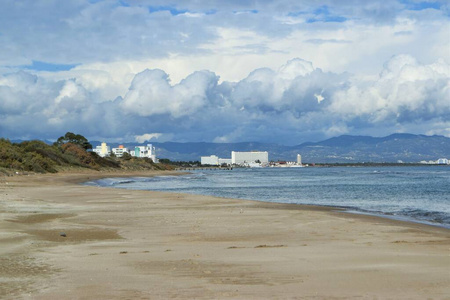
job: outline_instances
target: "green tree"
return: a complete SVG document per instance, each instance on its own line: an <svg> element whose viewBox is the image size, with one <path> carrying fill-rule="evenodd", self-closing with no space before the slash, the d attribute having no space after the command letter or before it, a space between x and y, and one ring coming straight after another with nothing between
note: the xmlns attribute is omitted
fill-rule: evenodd
<svg viewBox="0 0 450 300"><path fill-rule="evenodd" d="M169 164L172 162L168 159L163 158L159 160L161 164L162 163L165 164Z"/></svg>
<svg viewBox="0 0 450 300"><path fill-rule="evenodd" d="M132 158L132 157L128 152L124 152L122 156L122 159L125 160L131 160Z"/></svg>
<svg viewBox="0 0 450 300"><path fill-rule="evenodd" d="M92 146L85 137L79 134L75 134L71 132L67 132L64 136L59 137L55 143L54 142L55 145L60 146L64 144L69 143L75 144L80 146L84 149L86 150L88 149L92 149Z"/></svg>

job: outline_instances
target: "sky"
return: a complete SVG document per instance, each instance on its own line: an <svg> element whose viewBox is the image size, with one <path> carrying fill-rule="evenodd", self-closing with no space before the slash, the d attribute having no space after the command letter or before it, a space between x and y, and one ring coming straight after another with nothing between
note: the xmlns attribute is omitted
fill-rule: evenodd
<svg viewBox="0 0 450 300"><path fill-rule="evenodd" d="M347 0L251 0L195 0L173 1L163 0L0 0L0 137L12 139L42 139L55 140L69 131L83 135L90 140L113 142L261 142L293 145L344 135L386 136L393 133L406 133L450 136L450 5L448 1L382 0L367 1Z"/></svg>

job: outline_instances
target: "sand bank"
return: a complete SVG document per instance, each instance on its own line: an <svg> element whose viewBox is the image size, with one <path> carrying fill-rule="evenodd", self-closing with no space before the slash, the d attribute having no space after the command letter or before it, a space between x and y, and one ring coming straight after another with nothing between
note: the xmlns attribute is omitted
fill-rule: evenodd
<svg viewBox="0 0 450 300"><path fill-rule="evenodd" d="M329 209L295 205L273 204L202 196L93 187L78 185L80 181L107 176L147 175L148 174L87 173L0 177L0 298L5 299L277 299L306 298L449 299L450 291L450 230L423 225L388 220L380 218L347 214Z"/></svg>

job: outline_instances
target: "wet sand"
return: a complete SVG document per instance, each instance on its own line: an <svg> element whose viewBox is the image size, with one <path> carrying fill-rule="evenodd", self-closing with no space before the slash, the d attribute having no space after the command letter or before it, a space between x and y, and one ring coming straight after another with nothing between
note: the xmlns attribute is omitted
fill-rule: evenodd
<svg viewBox="0 0 450 300"><path fill-rule="evenodd" d="M328 208L255 202L204 196L128 190L83 186L78 183L93 178L133 175L147 176L159 173L88 173L0 177L0 299L291 299L450 299L450 230L441 228L374 217L349 214Z"/></svg>

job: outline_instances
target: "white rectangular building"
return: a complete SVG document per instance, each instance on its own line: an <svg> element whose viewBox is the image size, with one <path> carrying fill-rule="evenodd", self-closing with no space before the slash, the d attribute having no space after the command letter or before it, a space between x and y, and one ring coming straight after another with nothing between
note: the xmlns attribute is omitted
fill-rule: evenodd
<svg viewBox="0 0 450 300"><path fill-rule="evenodd" d="M116 157L123 157L124 152L125 153L129 153L130 152L128 148L126 148L122 145L118 145L120 146L117 148L112 148L112 154L113 152Z"/></svg>
<svg viewBox="0 0 450 300"><path fill-rule="evenodd" d="M231 165L232 163L231 159L225 158L219 158L219 165L224 165L222 164Z"/></svg>
<svg viewBox="0 0 450 300"><path fill-rule="evenodd" d="M201 164L204 165L219 165L219 159L216 155L212 155L210 156L201 156Z"/></svg>
<svg viewBox="0 0 450 300"><path fill-rule="evenodd" d="M232 151L231 156L231 160L232 164L242 165L243 164L255 164L253 163L267 164L269 161L268 156L268 152L266 151L262 152L262 151L240 152Z"/></svg>

